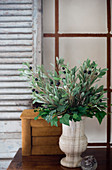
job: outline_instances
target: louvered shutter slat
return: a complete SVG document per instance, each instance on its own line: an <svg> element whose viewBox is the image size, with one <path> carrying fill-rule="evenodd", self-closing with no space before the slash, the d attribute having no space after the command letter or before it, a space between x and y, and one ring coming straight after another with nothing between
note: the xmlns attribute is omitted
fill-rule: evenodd
<svg viewBox="0 0 112 170"><path fill-rule="evenodd" d="M22 103L24 107L24 102L20 102L28 100L26 104L27 104L27 108L31 107L31 88L28 88L29 84L24 77L20 77L20 71L17 69L23 68L22 62L28 62L32 65L33 64L35 65L34 61L38 60L33 58L38 56L36 56L37 50L37 33L36 29L38 29L37 24L37 19L38 15L37 13L39 5L40 5L38 0L0 0L0 103L1 101L0 107L0 115L2 114L2 110L4 110L4 112L15 112L17 107L15 107L21 103L21 109L19 110L25 109L22 107ZM11 102L13 103L11 108ZM6 116L7 119L10 116ZM40 54L40 50L39 48L39 52ZM7 104L7 108L5 107ZM3 99L4 102L2 102ZM16 102L13 101L16 100ZM6 113L4 116L5 117Z"/></svg>
<svg viewBox="0 0 112 170"><path fill-rule="evenodd" d="M0 158L7 158L13 158L16 152L21 146L21 125L20 116L23 110L31 108L32 103L31 86L29 89L29 84L24 77L20 77L20 72L18 69L23 67L22 62L28 62L32 65L41 64L41 0L0 0L0 146L4 146L5 149L0 148ZM4 165L4 169L6 169L5 167ZM5 164L6 166L6 161Z"/></svg>

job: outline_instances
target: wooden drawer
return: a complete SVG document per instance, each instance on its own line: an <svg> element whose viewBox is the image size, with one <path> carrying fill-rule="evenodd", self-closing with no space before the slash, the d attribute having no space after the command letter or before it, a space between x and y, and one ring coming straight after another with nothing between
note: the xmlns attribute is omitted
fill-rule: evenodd
<svg viewBox="0 0 112 170"><path fill-rule="evenodd" d="M61 130L62 132L61 127L45 127L39 128L41 127L37 128L33 127L32 130L32 136L54 136L61 135Z"/></svg>
<svg viewBox="0 0 112 170"><path fill-rule="evenodd" d="M34 155L50 155L63 154L63 153L59 148L59 137L61 136L62 130L61 124L58 121L58 127L53 126L53 127L44 120L41 118L37 119L39 120L34 120L34 116L35 118L38 114L37 112L35 113L33 109L26 109L28 110L24 110L20 118L22 119L22 154L23 156Z"/></svg>
<svg viewBox="0 0 112 170"><path fill-rule="evenodd" d="M32 155L56 155L63 154L58 145L50 146L46 146L48 145L44 146L32 146Z"/></svg>
<svg viewBox="0 0 112 170"><path fill-rule="evenodd" d="M44 137L40 137L36 136L38 137L32 137L32 145L35 146L46 146L50 145L50 146L54 145L58 145L59 141L59 137L61 136L54 136Z"/></svg>

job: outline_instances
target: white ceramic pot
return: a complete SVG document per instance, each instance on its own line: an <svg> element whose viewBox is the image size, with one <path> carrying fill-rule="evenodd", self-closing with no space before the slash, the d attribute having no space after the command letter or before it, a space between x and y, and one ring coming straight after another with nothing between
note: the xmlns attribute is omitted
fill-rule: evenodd
<svg viewBox="0 0 112 170"><path fill-rule="evenodd" d="M69 126L62 124L62 134L59 140L59 144L60 148L66 155L66 157L61 159L61 165L65 166L66 167L80 167L80 163L82 158L81 157L80 155L86 150L87 146L88 142L87 144L87 139L84 133L84 117L83 120L82 120L78 122L70 121L70 126Z"/></svg>

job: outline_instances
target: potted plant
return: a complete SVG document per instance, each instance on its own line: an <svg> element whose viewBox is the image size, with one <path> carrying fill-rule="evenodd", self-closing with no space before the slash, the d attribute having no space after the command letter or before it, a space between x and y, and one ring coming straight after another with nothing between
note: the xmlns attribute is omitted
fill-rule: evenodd
<svg viewBox="0 0 112 170"><path fill-rule="evenodd" d="M45 71L44 66L37 66L35 73L29 63L24 63L27 67L27 69L22 69L22 75L27 76L30 83L32 89L32 93L33 103L41 103L41 107L38 108L39 113L35 120L40 116L53 126L58 126L58 119L62 125L62 134L59 141L59 145L61 149L66 154L66 158L61 159L61 164L67 167L77 167L80 165L81 157L80 158L81 153L85 151L87 146L87 139L84 133L84 120L86 116L92 118L95 116L98 120L100 125L106 114L105 110L107 107L106 98L104 98L104 92L103 85L99 86L95 83L100 80L106 73L107 69L106 68L102 69L97 67L96 61L91 62L88 58L78 69L76 66L70 70L68 63L67 66L64 62L64 59L58 59L57 57L58 73L54 70L55 71ZM37 110L35 108L35 113Z"/></svg>

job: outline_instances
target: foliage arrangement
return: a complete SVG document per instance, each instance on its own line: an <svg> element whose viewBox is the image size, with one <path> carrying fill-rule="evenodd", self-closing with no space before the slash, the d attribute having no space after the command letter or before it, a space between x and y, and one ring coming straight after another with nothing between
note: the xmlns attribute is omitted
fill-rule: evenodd
<svg viewBox="0 0 112 170"><path fill-rule="evenodd" d="M99 86L95 83L100 80L106 73L107 69L106 68L102 69L101 68L97 68L97 65L94 60L92 63L88 58L85 62L84 60L83 64L78 68L76 66L70 70L69 65L64 63L64 59L58 59L57 57L57 63L59 71L58 74L55 70L53 71L48 70L48 71L45 70L43 65L41 66L37 66L35 73L29 63L23 63L28 67L25 69L21 69L23 75L27 77L30 83L32 90L33 103L37 102L43 104L37 110L36 108L34 112L39 111L39 113L37 117L35 117L35 121L40 116L53 126L53 125L58 126L57 122L59 121L64 124L69 125L69 120L80 121L82 118L82 116L93 118L94 115L98 120L101 125L101 123L106 114L105 110L107 106L107 101L106 103L107 98L104 98L104 94L105 92L103 88L103 85L98 87Z"/></svg>

